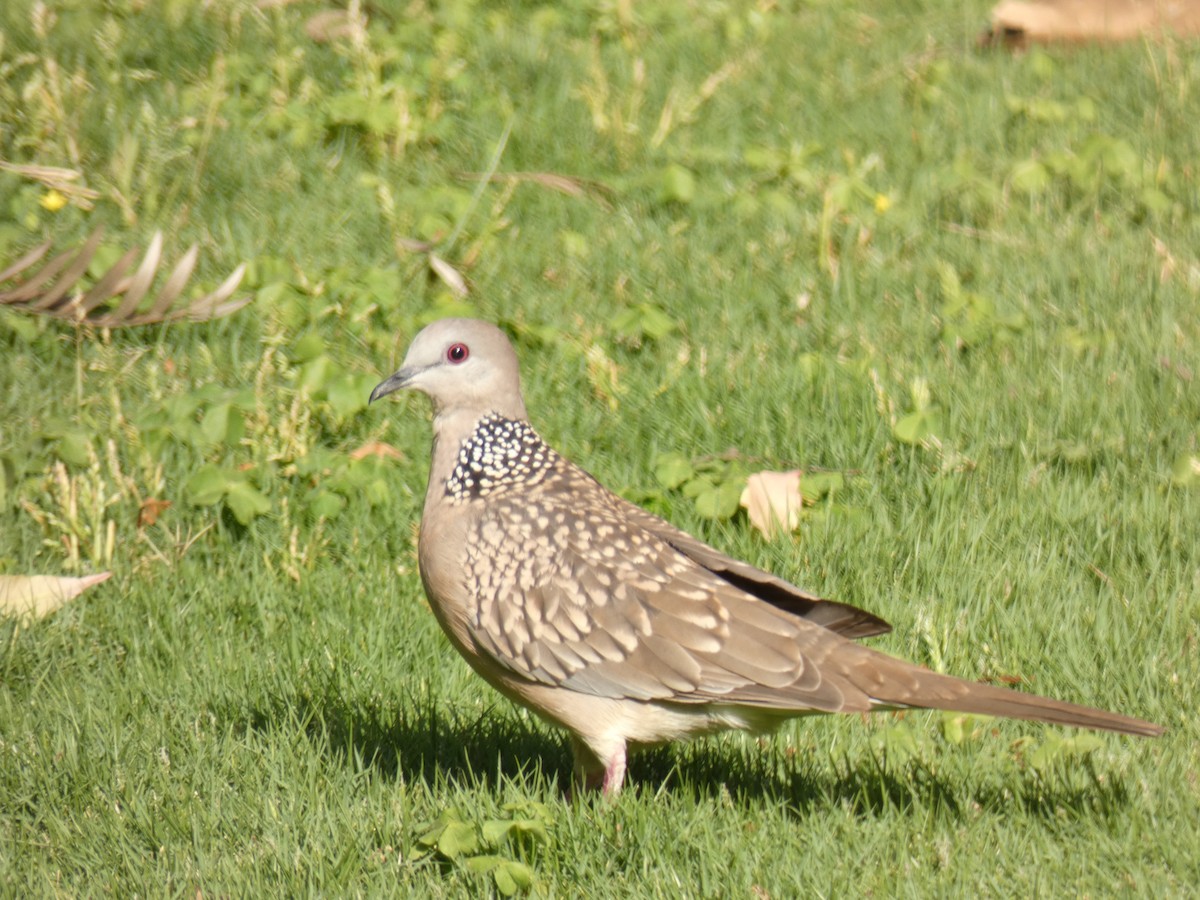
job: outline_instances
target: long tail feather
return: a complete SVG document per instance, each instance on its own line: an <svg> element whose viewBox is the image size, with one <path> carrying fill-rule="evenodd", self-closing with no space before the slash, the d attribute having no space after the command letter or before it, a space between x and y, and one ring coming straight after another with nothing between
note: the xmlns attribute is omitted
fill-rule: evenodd
<svg viewBox="0 0 1200 900"><path fill-rule="evenodd" d="M896 690L872 691L872 699L880 705L937 709L1037 721L1144 736L1159 736L1165 731L1163 727L1137 718L990 685L970 682L912 666L910 672L911 679L901 679L887 686Z"/></svg>

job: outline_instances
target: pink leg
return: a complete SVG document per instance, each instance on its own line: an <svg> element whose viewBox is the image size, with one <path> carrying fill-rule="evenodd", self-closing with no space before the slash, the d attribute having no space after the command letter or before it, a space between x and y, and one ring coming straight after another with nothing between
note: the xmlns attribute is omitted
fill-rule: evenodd
<svg viewBox="0 0 1200 900"><path fill-rule="evenodd" d="M621 789L626 769L626 750L624 745L617 748L605 763L587 746L575 741L574 746L576 777L585 791L600 789L606 797L615 796Z"/></svg>
<svg viewBox="0 0 1200 900"><path fill-rule="evenodd" d="M605 796L610 797L614 796L621 791L626 770L626 750L623 745L609 760L603 776L602 787Z"/></svg>

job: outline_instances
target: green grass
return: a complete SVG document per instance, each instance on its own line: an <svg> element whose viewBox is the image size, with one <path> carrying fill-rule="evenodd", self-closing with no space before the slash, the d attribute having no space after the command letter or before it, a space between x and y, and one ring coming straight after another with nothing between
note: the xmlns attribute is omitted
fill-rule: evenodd
<svg viewBox="0 0 1200 900"><path fill-rule="evenodd" d="M66 244L104 223L115 246L133 245L162 227L175 253L198 241L205 285L247 259L256 303L225 321L98 334L0 312L0 573L114 571L114 578L37 624L0 623L0 895L465 895L500 884L420 843L439 814L472 826L543 815L546 836L500 842L500 858L528 863L535 891L549 896L1188 895L1200 881L1200 733L1192 707L1200 688L1200 390L1200 54L1180 42L998 54L973 46L989 4L791 5L756 11L725 3L547 5L375 4L364 39L314 43L303 30L317 2L261 11L251 2L62 3L49 22L18 1L0 9L0 159L73 168L100 194L93 209L44 209L45 186L0 170L0 265L48 235ZM1165 738L1079 740L1064 729L921 714L798 721L766 741L734 734L641 757L616 803L563 802L570 758L561 736L492 693L448 647L423 599L413 551L430 434L423 400L362 406L423 321L466 308L516 334L533 421L548 440L611 486L734 554L887 618L897 629L874 645L968 678L1020 677L1028 689L1165 723ZM733 448L740 456L718 476L798 466L846 472L847 487L810 512L795 537L764 542L741 516L712 520L653 474L662 453L704 458ZM457 300L397 238L427 239L471 280L471 296ZM496 173L559 173L604 185L576 198L532 182L475 182L499 150ZM371 439L390 442L404 457L352 462L348 453ZM144 498L173 502L155 525L137 526ZM240 478L257 499L240 508L223 491ZM918 444L896 424L924 409ZM668 333L628 337L657 316Z"/></svg>

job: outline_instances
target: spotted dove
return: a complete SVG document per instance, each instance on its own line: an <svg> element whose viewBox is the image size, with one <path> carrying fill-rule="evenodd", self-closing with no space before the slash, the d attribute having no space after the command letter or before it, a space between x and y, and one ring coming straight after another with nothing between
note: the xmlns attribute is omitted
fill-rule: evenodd
<svg viewBox="0 0 1200 900"><path fill-rule="evenodd" d="M799 714L919 707L1034 720L1141 735L1159 735L1163 728L1135 718L943 675L865 647L855 640L891 630L885 621L851 606L819 598L753 566L733 559L611 492L544 442L530 424L521 394L516 353L502 331L485 321L445 318L426 327L413 340L400 370L373 389L371 401L403 388L425 392L434 404L432 458L419 539L419 569L432 609L456 650L498 691L571 733L578 779L611 794L621 789L629 750L731 728L765 730Z"/></svg>

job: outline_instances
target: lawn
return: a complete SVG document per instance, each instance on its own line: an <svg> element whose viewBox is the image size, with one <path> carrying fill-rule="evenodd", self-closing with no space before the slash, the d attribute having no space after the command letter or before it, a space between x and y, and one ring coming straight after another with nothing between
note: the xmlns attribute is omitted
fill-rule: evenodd
<svg viewBox="0 0 1200 900"><path fill-rule="evenodd" d="M0 574L114 575L39 621L0 620L0 896L478 895L720 897L1190 895L1200 884L1200 492L1200 52L1176 40L1010 53L975 46L989 3L596 2L584 4L352 3L344 15L316 2L15 0L0 7L0 161L78 172L74 180L0 168L0 269L46 238L68 248L103 224L106 241L91 272L162 229L170 261L199 245L194 291L210 290L243 261L248 306L221 320L105 330L0 308ZM563 800L571 765L564 737L490 691L451 650L424 600L414 552L430 442L428 404L419 396L365 405L421 324L452 313L498 320L516 339L532 421L547 440L611 487L728 552L894 623L873 645L940 670L1137 715L1167 726L1164 738L1140 739L926 712L800 719L769 738L732 734L639 757L616 801ZM818 486L795 534L764 539L735 504L748 473L798 468Z"/></svg>

